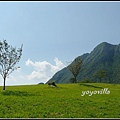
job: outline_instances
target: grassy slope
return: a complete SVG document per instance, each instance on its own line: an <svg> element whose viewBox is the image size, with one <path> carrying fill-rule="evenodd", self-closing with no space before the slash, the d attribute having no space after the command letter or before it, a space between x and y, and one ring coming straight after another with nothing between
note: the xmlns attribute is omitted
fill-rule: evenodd
<svg viewBox="0 0 120 120"><path fill-rule="evenodd" d="M48 87L48 85L43 85L13 86L6 86L6 90L4 92L1 85L0 90L1 88L0 97L0 118L120 118L120 92L119 94L120 89L120 85L118 84L114 85L114 84L91 83L85 84L58 84L58 88L52 87ZM103 88L107 88L110 90L110 94L95 94L91 96L85 95L86 96L81 96L83 90L84 91L90 90L94 91L97 90L97 91L102 89Z"/></svg>

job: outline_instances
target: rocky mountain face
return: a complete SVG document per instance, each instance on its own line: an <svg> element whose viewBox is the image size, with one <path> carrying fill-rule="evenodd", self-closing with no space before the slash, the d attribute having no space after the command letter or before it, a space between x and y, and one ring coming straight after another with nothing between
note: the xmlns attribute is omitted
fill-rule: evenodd
<svg viewBox="0 0 120 120"><path fill-rule="evenodd" d="M77 58L74 59L82 59L82 63L81 68L78 75L77 76L77 82L81 82L85 81L90 82L97 82L114 83L120 83L120 44L116 45L113 45L106 42L104 42L95 47L91 53L87 53L77 57ZM57 83L70 83L70 79L75 77L73 75L67 67L66 67L56 73L48 82L53 81L53 80ZM101 74L104 73L101 71L104 71L105 75ZM100 80L101 78L101 82Z"/></svg>

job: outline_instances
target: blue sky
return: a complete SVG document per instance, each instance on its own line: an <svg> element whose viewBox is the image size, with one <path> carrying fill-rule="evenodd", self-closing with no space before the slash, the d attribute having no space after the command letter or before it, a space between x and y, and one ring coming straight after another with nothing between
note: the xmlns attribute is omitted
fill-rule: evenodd
<svg viewBox="0 0 120 120"><path fill-rule="evenodd" d="M96 46L102 42L107 42L113 44L120 44L120 2L74 2L68 2L0 2L0 40L6 39L9 44L18 48L23 44L23 52L21 60L18 64L21 68L17 71L15 71L7 78L6 85L17 85L32 84L36 84L40 82L45 82L49 79L58 71L65 67L69 62L74 60L77 57L85 53L90 53ZM3 81L1 77L0 85L3 85Z"/></svg>

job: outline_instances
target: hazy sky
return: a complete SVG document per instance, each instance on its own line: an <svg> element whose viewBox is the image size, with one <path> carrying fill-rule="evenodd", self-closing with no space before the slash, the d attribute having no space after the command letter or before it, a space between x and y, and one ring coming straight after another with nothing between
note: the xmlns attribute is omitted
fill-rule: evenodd
<svg viewBox="0 0 120 120"><path fill-rule="evenodd" d="M68 2L0 2L0 40L6 39L8 43L14 47L16 46L18 49L23 43L23 52L21 60L18 64L21 68L20 70L14 72L7 78L6 85L15 85L32 84L36 84L40 82L45 82L49 79L58 71L65 67L69 62L74 60L77 57L85 53L90 53L96 46L102 42L107 42L113 44L120 44L120 2L73 2ZM3 85L2 77L0 77L0 85Z"/></svg>

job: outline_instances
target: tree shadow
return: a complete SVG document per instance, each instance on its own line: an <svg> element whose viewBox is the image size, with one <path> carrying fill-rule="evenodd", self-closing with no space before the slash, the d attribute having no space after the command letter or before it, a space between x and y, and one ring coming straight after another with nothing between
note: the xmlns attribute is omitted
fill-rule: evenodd
<svg viewBox="0 0 120 120"><path fill-rule="evenodd" d="M33 94L27 92L19 91L12 91L6 90L2 92L3 95L8 96L33 96Z"/></svg>
<svg viewBox="0 0 120 120"><path fill-rule="evenodd" d="M82 83L79 84L81 85L89 87L98 88L104 88L102 87L93 85Z"/></svg>

